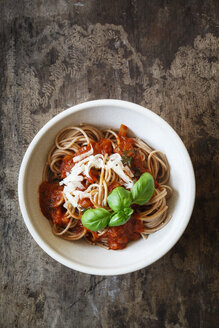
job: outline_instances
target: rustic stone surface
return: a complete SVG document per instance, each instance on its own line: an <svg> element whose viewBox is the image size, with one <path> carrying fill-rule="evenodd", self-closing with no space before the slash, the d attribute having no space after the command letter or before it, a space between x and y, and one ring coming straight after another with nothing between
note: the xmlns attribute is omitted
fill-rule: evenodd
<svg viewBox="0 0 219 328"><path fill-rule="evenodd" d="M217 310L218 284L218 236L216 229L218 216L216 175L218 171L217 139L218 135L217 79L218 75L218 45L217 24L218 2L211 0L162 1L126 0L109 1L87 0L43 0L39 1L21 0L0 1L1 11L0 29L1 35L0 57L1 61L1 134L0 138L1 156L1 219L0 223L1 253L0 327L114 327L184 328L189 327L217 328L219 320ZM17 182L19 167L24 153L35 134L49 119L69 106L85 101L100 98L116 98L136 102L151 109L169 122L182 138L190 153L194 165L197 182L197 196L195 208L188 228L176 246L163 258L149 267L134 273L121 276L109 277L90 276L69 269L54 261L39 248L26 229L18 207Z"/></svg>

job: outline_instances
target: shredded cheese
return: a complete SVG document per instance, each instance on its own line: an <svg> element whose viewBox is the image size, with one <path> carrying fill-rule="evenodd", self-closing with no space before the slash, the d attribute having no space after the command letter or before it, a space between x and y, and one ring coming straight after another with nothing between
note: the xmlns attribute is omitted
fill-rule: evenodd
<svg viewBox="0 0 219 328"><path fill-rule="evenodd" d="M104 156L100 154L93 155L93 149L91 145L91 150L85 153L80 155L73 158L75 164L71 170L67 175L60 183L60 185L64 185L63 193L65 197L72 206L80 208L79 200L85 198L90 198L90 185L85 191L85 188L81 182L84 180L84 176L90 178L89 173L92 167L99 169L103 168L107 170L107 169L111 169L124 181L123 185L128 189L129 189L133 186L133 182L131 178L133 175L131 171L128 167L123 165L121 156L118 154L113 154L109 156L104 165Z"/></svg>
<svg viewBox="0 0 219 328"><path fill-rule="evenodd" d="M73 160L74 162L78 162L87 157L93 154L93 148L91 144L90 145L91 149L87 152L77 156L73 158Z"/></svg>

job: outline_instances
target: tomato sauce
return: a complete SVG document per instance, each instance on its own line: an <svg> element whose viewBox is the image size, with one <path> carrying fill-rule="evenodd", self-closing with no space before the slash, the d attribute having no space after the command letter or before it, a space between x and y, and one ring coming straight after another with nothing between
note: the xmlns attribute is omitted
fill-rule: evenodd
<svg viewBox="0 0 219 328"><path fill-rule="evenodd" d="M91 144L92 146L94 151L93 153L94 155L99 154L105 155L106 154L111 155L113 152L112 142L110 139L104 138L106 139L102 139L98 142L93 141L88 145L84 147L82 147L75 153L72 156L68 155L64 156L60 164L61 178L62 179L66 178L66 173L71 171L72 168L75 164L73 160L74 157L78 156L87 152L91 149ZM90 183L93 183L97 180L93 177L92 176ZM91 171L91 175L94 175L92 174L92 169Z"/></svg>
<svg viewBox="0 0 219 328"><path fill-rule="evenodd" d="M119 135L125 137L126 137L128 129L128 127L123 124L120 125Z"/></svg>
<svg viewBox="0 0 219 328"><path fill-rule="evenodd" d="M41 210L45 217L46 217L54 223L59 225L64 226L68 224L69 220L65 215L66 211L64 207L62 205L64 201L63 195L62 192L63 188L61 185L60 187L58 183L42 182L39 188L40 200L40 204Z"/></svg>
<svg viewBox="0 0 219 328"><path fill-rule="evenodd" d="M78 203L79 203L82 208L94 208L93 204L90 200L89 198L82 198L84 199L79 199Z"/></svg>
<svg viewBox="0 0 219 328"><path fill-rule="evenodd" d="M129 158L129 161L130 165L129 165L133 171L134 175L137 176L136 172L138 171L138 174L140 178L140 175L146 172L150 173L153 177L153 175L144 165L141 157L140 154L136 153L134 149L134 145L135 143L134 139L127 137L127 132L128 128L125 125L121 124L118 136L118 145L115 150L115 152L119 153L121 156L127 159ZM159 188L159 184L154 177L155 188Z"/></svg>
<svg viewBox="0 0 219 328"><path fill-rule="evenodd" d="M110 139L104 138L97 142L93 141L91 141L91 145L92 145L94 151L94 155L99 154L105 155L106 154L111 155L113 152L112 141Z"/></svg>
<svg viewBox="0 0 219 328"><path fill-rule="evenodd" d="M110 227L106 233L102 236L99 238L103 237L104 239L107 238L109 248L114 250L123 249L127 246L128 242L132 241L137 240L140 238L140 233L144 231L143 222L140 220L136 219L134 215L133 215L128 222L123 225L115 227Z"/></svg>
<svg viewBox="0 0 219 328"><path fill-rule="evenodd" d="M133 156L134 152L134 150L133 148L135 143L134 139L118 135L118 140L117 138L118 145L115 149L115 152L120 154L121 156L125 152L127 156Z"/></svg>
<svg viewBox="0 0 219 328"><path fill-rule="evenodd" d="M94 150L98 153L97 154L107 155L105 154L111 155L113 152L112 141L110 139L104 138L106 139L102 139L94 146Z"/></svg>
<svg viewBox="0 0 219 328"><path fill-rule="evenodd" d="M119 153L121 156L124 164L128 165L135 175L135 177L140 177L141 173L147 172L151 173L144 165L140 155L135 150L135 140L126 136L128 128L122 124L117 137L117 146L114 150L110 139L105 138L97 142L93 141L86 146L82 147L75 153L72 156L68 155L64 156L60 163L61 180L65 178L67 173L71 171L72 168L75 164L73 158L87 152L91 149L92 145L94 155L99 154L106 155L106 154L110 155L114 153ZM62 192L64 186L61 186L57 183L43 182L40 186L39 190L40 198L40 205L42 213L55 224L62 226L66 226L69 222L69 220L66 216L66 210L63 206L64 200ZM101 241L102 238L106 240L110 249L115 250L124 249L130 241L136 240L140 238L140 233L144 231L143 222L137 218L137 214L133 214L126 224L116 227L109 227L106 232L100 236L95 232L87 230L90 234L90 239L94 242ZM90 173L89 171L90 178L86 179L81 182L85 188L90 184L97 182L101 171L91 167ZM78 201L82 208L95 208L89 198L85 198ZM77 224L74 228L74 232L81 232L84 228L80 220L78 220ZM110 192L117 187L120 186L120 182L113 182L108 188L108 192ZM158 185L157 181L154 179L156 188Z"/></svg>
<svg viewBox="0 0 219 328"><path fill-rule="evenodd" d="M91 177L87 178L89 183L91 183L91 184L96 182L99 175L99 171L97 169L93 168L92 167L90 171L89 172L89 176Z"/></svg>
<svg viewBox="0 0 219 328"><path fill-rule="evenodd" d="M122 185L118 182L116 181L111 184L110 185L108 188L108 193L109 193L114 189Z"/></svg>
<svg viewBox="0 0 219 328"><path fill-rule="evenodd" d="M66 155L62 160L60 167L61 175L61 179L64 179L66 177L66 173L71 171L72 167L74 166L73 157L68 155Z"/></svg>
<svg viewBox="0 0 219 328"><path fill-rule="evenodd" d="M74 233L77 233L75 234L83 232L86 228L82 225L81 220L77 220L77 223L75 227L74 225Z"/></svg>
<svg viewBox="0 0 219 328"><path fill-rule="evenodd" d="M134 139L130 138L126 136L127 134L128 127L122 124L121 124L117 139L117 144L119 145L115 148L115 152L120 154L121 156L125 152L127 156L132 156L134 151L133 147L135 143Z"/></svg>
<svg viewBox="0 0 219 328"><path fill-rule="evenodd" d="M145 172L146 172L150 171L144 167L142 159L140 155L139 154L135 154L133 157L132 166L133 168L137 168L140 172L141 174Z"/></svg>

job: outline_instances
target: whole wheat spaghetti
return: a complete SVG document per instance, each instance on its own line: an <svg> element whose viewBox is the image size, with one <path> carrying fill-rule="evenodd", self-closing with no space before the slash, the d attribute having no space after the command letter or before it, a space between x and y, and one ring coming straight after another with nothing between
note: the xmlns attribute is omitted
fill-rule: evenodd
<svg viewBox="0 0 219 328"><path fill-rule="evenodd" d="M129 241L137 239L141 236L146 239L148 235L159 230L167 224L171 218L166 200L171 196L172 190L168 183L170 171L166 156L161 152L153 149L143 141L138 138L127 138L127 126L121 125L119 132L112 129L101 130L93 126L83 124L81 127L70 126L63 129L57 134L53 146L49 152L43 175L43 181L40 187L40 204L42 212L51 221L53 233L57 236L72 241L85 238L89 243L112 249L123 249ZM88 229L81 222L82 215L86 209L104 208L111 212L107 199L111 191L120 186L130 191L132 186L144 172L148 172L153 176L155 188L152 198L144 205L131 205L134 212L128 222L120 226L112 227L106 227L95 232Z"/></svg>

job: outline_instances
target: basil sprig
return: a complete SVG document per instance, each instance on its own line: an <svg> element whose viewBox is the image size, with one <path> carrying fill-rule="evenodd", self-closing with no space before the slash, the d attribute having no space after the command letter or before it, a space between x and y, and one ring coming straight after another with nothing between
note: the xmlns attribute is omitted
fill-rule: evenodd
<svg viewBox="0 0 219 328"><path fill-rule="evenodd" d="M90 209L85 212L82 216L82 218L81 220L83 225L88 229L92 231L97 231L102 229L106 227L108 224L110 220L111 214L110 212L103 208L97 208L95 209Z"/></svg>
<svg viewBox="0 0 219 328"><path fill-rule="evenodd" d="M131 192L127 190L120 186L120 187L115 188L108 196L107 200L109 207L115 211L118 211L124 209L122 208L127 208L131 206L132 200Z"/></svg>
<svg viewBox="0 0 219 328"><path fill-rule="evenodd" d="M109 195L107 199L109 207L115 212L112 213L102 208L92 209L86 210L82 216L82 224L88 229L92 231L96 231L105 228L107 225L111 227L115 226L119 226L125 224L130 218L134 210L130 207L132 203L133 204L144 205L150 200L153 195L154 191L154 180L151 174L147 173L142 174L136 183L132 186L131 192L127 190L122 187L118 187L113 190Z"/></svg>
<svg viewBox="0 0 219 328"><path fill-rule="evenodd" d="M143 174L142 174L138 181L134 184L131 190L132 197L133 201L132 202L139 205L145 205L151 198L154 192L154 180L152 176L152 175L147 172Z"/></svg>

